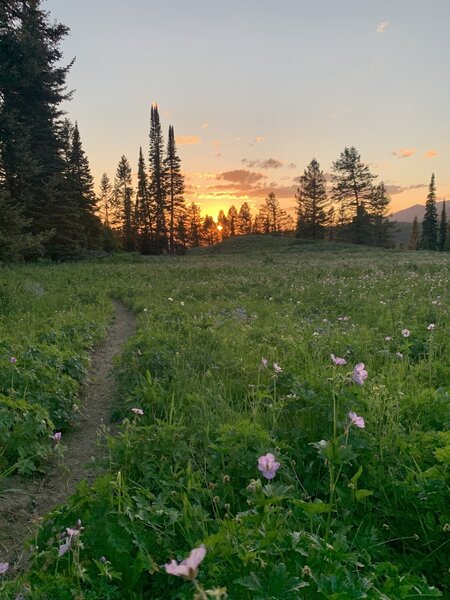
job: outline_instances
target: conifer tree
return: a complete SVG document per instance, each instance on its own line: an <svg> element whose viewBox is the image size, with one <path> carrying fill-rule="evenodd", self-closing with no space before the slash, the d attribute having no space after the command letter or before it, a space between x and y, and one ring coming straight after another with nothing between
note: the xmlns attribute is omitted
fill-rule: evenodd
<svg viewBox="0 0 450 600"><path fill-rule="evenodd" d="M409 250L417 250L419 246L419 227L417 217L416 215L414 218L410 238L407 246Z"/></svg>
<svg viewBox="0 0 450 600"><path fill-rule="evenodd" d="M110 227L110 217L109 219L111 200L112 192L112 188L110 180L107 173L103 173L100 184L100 198L99 198L102 211L103 211L104 218L103 222L106 227Z"/></svg>
<svg viewBox="0 0 450 600"><path fill-rule="evenodd" d="M327 221L327 204L326 181L323 173L317 160L313 158L309 165L308 165L300 179L300 186L296 195L297 201L297 223L296 236L315 239L323 239L324 235L324 231Z"/></svg>
<svg viewBox="0 0 450 600"><path fill-rule="evenodd" d="M240 235L250 235L253 231L253 222L250 208L247 202L244 202L241 206L238 214L237 221L237 233Z"/></svg>
<svg viewBox="0 0 450 600"><path fill-rule="evenodd" d="M140 147L138 163L137 178L137 187L135 207L135 226L138 236L138 242L140 251L144 254L148 254L152 252L152 235L154 234L153 219L151 208L148 178L142 148Z"/></svg>
<svg viewBox="0 0 450 600"><path fill-rule="evenodd" d="M372 196L373 180L377 177L370 172L369 167L361 161L361 155L352 147L344 149L339 158L332 164L332 197L340 204L342 211L341 217L349 222L350 241L357 243L366 243L370 237L370 220L366 205Z"/></svg>
<svg viewBox="0 0 450 600"><path fill-rule="evenodd" d="M115 224L120 231L123 248L128 251L134 250L136 242L136 233L134 219L133 194L131 168L127 158L123 155L120 160L117 168L114 186L114 194Z"/></svg>
<svg viewBox="0 0 450 600"><path fill-rule="evenodd" d="M292 226L292 219L287 215L286 211L282 209L274 192L270 192L264 203L259 209L258 218L255 224L261 234L262 233L267 234L280 232L287 229Z"/></svg>
<svg viewBox="0 0 450 600"><path fill-rule="evenodd" d="M425 208L425 214L422 223L422 233L420 243L420 248L426 250L437 250L438 244L438 221L436 203L436 195L435 176L433 172L431 178Z"/></svg>
<svg viewBox="0 0 450 600"><path fill-rule="evenodd" d="M62 112L60 106L63 101L69 99L71 94L66 91L66 78L71 65L61 66L62 54L60 48L61 41L68 34L68 27L58 23L50 23L48 14L40 8L41 0L24 0L20 2L2 3L0 19L0 165L2 184L12 203L21 208L32 232L53 231L53 236L47 236L46 246L48 255L55 257L72 256L83 246L83 234L78 205L70 200L70 194L64 174L64 163L62 153L63 142L59 134L60 119Z"/></svg>
<svg viewBox="0 0 450 600"><path fill-rule="evenodd" d="M197 247L201 246L202 242L202 223L200 207L194 203L191 203L186 212L186 222L187 240L189 247Z"/></svg>
<svg viewBox="0 0 450 600"><path fill-rule="evenodd" d="M444 198L443 203L439 227L439 243L438 248L441 252L445 249L447 235L448 227L448 223L446 213L446 204Z"/></svg>
<svg viewBox="0 0 450 600"><path fill-rule="evenodd" d="M372 195L369 200L368 204L372 221L372 226L373 230L372 241L376 246L385 247L389 247L392 242L392 233L397 227L396 222L388 220L388 210L391 200L387 192L385 185L382 181L381 183L373 187Z"/></svg>
<svg viewBox="0 0 450 600"><path fill-rule="evenodd" d="M170 124L168 135L167 153L164 162L164 168L166 184L166 199L169 245L169 252L175 253L176 249L176 237L177 223L180 217L186 210L184 198L184 178L181 172L181 161L177 154L174 133L174 128Z"/></svg>
<svg viewBox="0 0 450 600"><path fill-rule="evenodd" d="M230 232L229 223L228 219L223 210L220 210L218 216L217 222L217 226L221 228L217 230L220 232L220 237L222 241L229 238L230 236Z"/></svg>
<svg viewBox="0 0 450 600"><path fill-rule="evenodd" d="M219 236L216 224L214 221L213 217L209 215L205 215L202 227L202 232L203 238L207 245L211 246L215 244L219 241Z"/></svg>
<svg viewBox="0 0 450 600"><path fill-rule="evenodd" d="M233 237L238 234L237 233L237 228L238 214L236 209L234 205L231 205L227 213L227 217L229 232L229 236Z"/></svg>
<svg viewBox="0 0 450 600"><path fill-rule="evenodd" d="M166 174L164 166L163 147L163 138L158 109L156 104L151 105L149 163L149 183L150 195L154 217L155 225L154 235L156 248L161 252L168 250L168 238L166 220Z"/></svg>

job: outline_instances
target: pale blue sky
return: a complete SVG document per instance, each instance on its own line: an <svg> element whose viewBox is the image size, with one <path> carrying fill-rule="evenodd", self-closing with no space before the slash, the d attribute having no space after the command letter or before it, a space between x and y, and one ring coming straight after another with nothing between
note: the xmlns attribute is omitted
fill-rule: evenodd
<svg viewBox="0 0 450 600"><path fill-rule="evenodd" d="M66 59L77 57L68 82L77 91L68 107L69 118L77 120L96 181L105 170L112 178L121 155L126 154L135 169L140 144L147 152L150 103L157 100L165 131L172 123L180 140L179 150L190 186L190 197L212 212L248 198L256 203L272 185L286 207L294 205L295 179L314 155L326 172L345 146L354 145L377 174L392 187L394 209L425 201L426 189L420 186L398 193L400 189L426 184L435 170L439 196L450 195L450 80L448 73L450 54L450 0L395 0L387 1L339 0L279 0L275 3L264 0L129 0L127 4L110 0L45 0L44 5L53 17L72 28L63 46ZM269 157L284 163L279 169L260 167ZM256 182L241 169L263 175Z"/></svg>

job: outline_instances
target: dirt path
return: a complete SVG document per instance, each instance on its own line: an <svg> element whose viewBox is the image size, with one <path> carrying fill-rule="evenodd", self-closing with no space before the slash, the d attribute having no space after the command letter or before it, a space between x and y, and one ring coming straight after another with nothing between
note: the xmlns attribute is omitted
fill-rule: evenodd
<svg viewBox="0 0 450 600"><path fill-rule="evenodd" d="M33 481L15 476L6 482L7 489L20 490L20 493L7 493L4 497L0 497L0 562L9 562L12 571L20 570L26 560L27 553L24 549L24 542L33 537L39 518L49 511L52 507L63 502L75 489L78 483L85 478L90 483L95 476L95 469L92 465L98 450L99 431L103 425L108 427L110 422L111 404L114 393L115 383L112 375L113 359L121 350L125 341L135 332L135 316L123 304L116 302L114 319L103 344L94 351L87 379L80 392L80 400L82 418L80 424L69 433L64 435L63 442L66 447L63 464L51 469L43 479Z"/></svg>

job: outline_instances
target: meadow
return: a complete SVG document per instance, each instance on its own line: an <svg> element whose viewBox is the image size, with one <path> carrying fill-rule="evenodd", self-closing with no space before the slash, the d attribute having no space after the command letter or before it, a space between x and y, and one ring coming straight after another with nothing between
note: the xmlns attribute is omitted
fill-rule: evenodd
<svg viewBox="0 0 450 600"><path fill-rule="evenodd" d="M38 478L57 457L79 409L77 393L86 371L90 352L104 337L112 311L112 298L122 302L137 314L137 330L114 367L118 393L111 400L112 418L121 424L117 435L108 438L108 455L92 487L82 483L66 504L56 507L45 519L33 544L34 550L29 571L13 577L9 570L0 576L0 598L43 600L233 599L327 600L445 598L450 589L448 557L450 526L448 476L450 458L449 409L450 391L449 262L445 255L306 244L293 240L250 237L195 251L183 257L126 258L57 265L26 265L0 271L0 472L6 490L11 473ZM184 560L197 548L184 568L168 562ZM55 432L62 432L61 443L54 439Z"/></svg>

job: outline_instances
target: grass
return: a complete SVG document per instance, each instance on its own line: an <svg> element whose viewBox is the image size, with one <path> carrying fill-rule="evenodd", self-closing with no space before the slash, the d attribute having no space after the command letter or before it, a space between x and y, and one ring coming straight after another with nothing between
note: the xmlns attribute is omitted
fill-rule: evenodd
<svg viewBox="0 0 450 600"><path fill-rule="evenodd" d="M69 503L49 514L40 533L32 571L4 588L5 599L25 591L31 599L188 598L225 597L224 587L230 598L325 598L329 599L442 597L448 590L447 554L448 530L449 399L450 385L448 311L449 263L444 256L430 253L374 252L338 244L333 252L294 239L256 238L230 240L214 248L197 250L182 258L164 257L135 261L25 267L8 272L1 285L12 307L2 322L5 361L17 346L19 373L22 354L42 336L56 335L42 350L38 360L45 363L69 341L57 333L69 322L76 331L85 331L86 323L95 323L97 340L107 319L111 296L122 300L138 314L138 329L117 365L118 396L115 400L115 416L122 421L121 433L111 441L108 474L98 479L91 490L83 485ZM194 585L167 574L161 566L170 559L185 557L203 542L208 550ZM40 297L29 302L14 290L29 280L52 290L47 302ZM266 480L257 468L258 457L271 451L282 465L273 480ZM80 518L83 528L66 554L58 559L61 531L74 527ZM352 368L362 361L369 374L363 386L352 382ZM33 326L18 333L15 323L26 306ZM365 417L365 429L349 426L348 411ZM346 366L333 367L331 353L346 359ZM89 344L83 334L74 347L82 353ZM42 382L44 389L54 381L55 373L49 370ZM44 407L47 400L36 395L36 402ZM8 378L2 392L9 399ZM132 408L142 408L144 415L133 414ZM281 366L283 372L275 373L273 362Z"/></svg>

